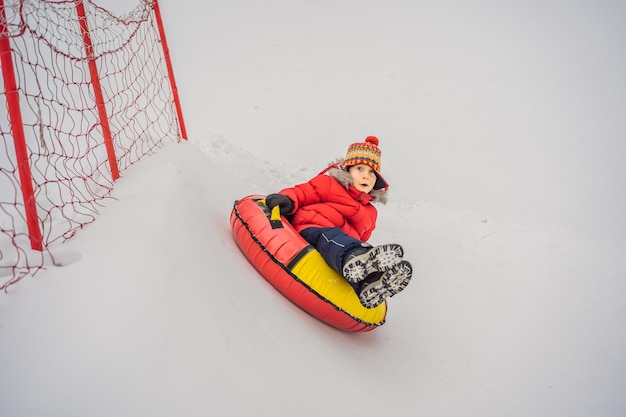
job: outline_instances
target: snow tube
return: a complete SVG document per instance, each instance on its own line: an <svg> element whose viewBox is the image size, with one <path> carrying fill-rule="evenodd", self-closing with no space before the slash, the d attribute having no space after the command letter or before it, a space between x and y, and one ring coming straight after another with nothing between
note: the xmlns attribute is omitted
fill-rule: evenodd
<svg viewBox="0 0 626 417"><path fill-rule="evenodd" d="M348 332L365 332L370 331L384 324L387 310L386 301L371 310L362 306L355 292L345 278L327 264L319 253L295 231L288 221L277 213L273 216L264 204L264 196L252 195L236 201L232 210L230 218L233 236L241 251L262 276L287 298L313 316L331 326Z"/></svg>

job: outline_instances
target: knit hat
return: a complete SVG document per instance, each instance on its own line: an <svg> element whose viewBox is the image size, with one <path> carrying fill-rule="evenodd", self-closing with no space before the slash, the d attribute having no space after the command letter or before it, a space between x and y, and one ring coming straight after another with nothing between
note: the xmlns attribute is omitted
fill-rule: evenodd
<svg viewBox="0 0 626 417"><path fill-rule="evenodd" d="M349 167L360 164L364 164L373 168L376 174L377 179L373 189L388 189L389 186L380 173L381 159L381 151L378 146L380 140L375 136L367 136L364 142L354 143L349 146L346 156L343 162L343 168L347 170Z"/></svg>

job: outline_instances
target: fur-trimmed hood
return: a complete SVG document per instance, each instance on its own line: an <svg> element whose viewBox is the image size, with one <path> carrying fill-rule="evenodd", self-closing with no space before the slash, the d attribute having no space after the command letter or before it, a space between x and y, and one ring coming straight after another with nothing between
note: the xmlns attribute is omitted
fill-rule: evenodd
<svg viewBox="0 0 626 417"><path fill-rule="evenodd" d="M352 177L349 172L342 168L342 164L345 158L339 158L335 161L330 163L326 173L330 176L334 178L340 183L347 189L349 185L353 185ZM386 204L388 199L388 191L384 189L376 189L378 190L373 190L369 193L372 197L372 202L377 203Z"/></svg>

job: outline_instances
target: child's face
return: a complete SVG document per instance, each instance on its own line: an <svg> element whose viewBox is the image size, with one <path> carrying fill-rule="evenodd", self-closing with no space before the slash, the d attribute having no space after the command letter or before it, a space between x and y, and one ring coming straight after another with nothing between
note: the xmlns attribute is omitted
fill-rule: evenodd
<svg viewBox="0 0 626 417"><path fill-rule="evenodd" d="M365 193L369 193L373 188L375 184L377 179L376 174L373 168L368 165L363 164L360 164L349 167L349 172L351 175L354 187L358 190Z"/></svg>

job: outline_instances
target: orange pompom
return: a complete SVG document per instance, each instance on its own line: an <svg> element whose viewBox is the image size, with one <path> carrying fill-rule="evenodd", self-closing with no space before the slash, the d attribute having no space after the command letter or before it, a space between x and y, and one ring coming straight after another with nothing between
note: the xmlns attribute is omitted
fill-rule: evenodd
<svg viewBox="0 0 626 417"><path fill-rule="evenodd" d="M375 136L368 136L367 138L366 136L365 142L370 143L376 146L378 146L379 142L379 139Z"/></svg>

